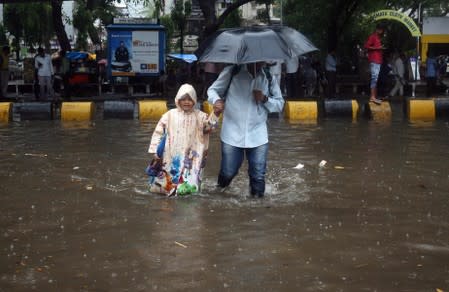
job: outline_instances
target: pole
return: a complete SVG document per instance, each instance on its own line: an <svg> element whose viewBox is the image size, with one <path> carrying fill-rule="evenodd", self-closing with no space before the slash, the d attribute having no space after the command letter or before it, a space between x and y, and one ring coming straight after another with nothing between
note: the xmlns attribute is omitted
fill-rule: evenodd
<svg viewBox="0 0 449 292"><path fill-rule="evenodd" d="M416 48L416 58L414 71L415 71L414 77L415 81L415 86L412 86L412 97L415 97L415 91L416 83L418 80L418 73L420 52L420 39L418 35L417 39ZM422 23L421 22L421 3L419 3L418 8L418 24Z"/></svg>
<svg viewBox="0 0 449 292"><path fill-rule="evenodd" d="M283 24L283 0L280 0L280 7L281 5L280 10L280 23L282 27Z"/></svg>

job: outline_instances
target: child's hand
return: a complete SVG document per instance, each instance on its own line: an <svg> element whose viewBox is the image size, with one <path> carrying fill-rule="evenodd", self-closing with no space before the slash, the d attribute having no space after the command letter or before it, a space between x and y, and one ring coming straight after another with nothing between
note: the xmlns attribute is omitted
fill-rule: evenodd
<svg viewBox="0 0 449 292"><path fill-rule="evenodd" d="M211 113L208 118L205 125L204 126L203 133L207 134L214 130L218 127L218 117L215 113Z"/></svg>

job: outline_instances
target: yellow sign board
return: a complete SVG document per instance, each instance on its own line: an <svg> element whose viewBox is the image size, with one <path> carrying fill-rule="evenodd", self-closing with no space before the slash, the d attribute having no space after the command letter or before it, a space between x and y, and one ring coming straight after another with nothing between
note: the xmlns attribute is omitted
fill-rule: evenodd
<svg viewBox="0 0 449 292"><path fill-rule="evenodd" d="M370 15L375 21L383 19L395 20L400 22L405 25L410 32L412 36L417 37L421 36L420 30L419 28L413 20L413 19L406 15L406 14L393 10L380 10L375 12Z"/></svg>

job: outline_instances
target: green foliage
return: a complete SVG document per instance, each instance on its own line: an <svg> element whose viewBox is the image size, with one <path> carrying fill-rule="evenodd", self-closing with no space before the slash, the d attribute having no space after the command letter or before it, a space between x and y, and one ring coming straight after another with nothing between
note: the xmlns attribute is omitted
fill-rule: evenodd
<svg viewBox="0 0 449 292"><path fill-rule="evenodd" d="M283 12L284 10L283 24L296 29L308 37L317 47L322 49L326 47L327 27L328 20L330 16L328 12L329 11L327 1L320 1L321 3L299 0L285 0Z"/></svg>
<svg viewBox="0 0 449 292"><path fill-rule="evenodd" d="M257 13L257 19L261 21L263 23L265 23L269 24L270 22L270 18L269 11L268 11L265 9L261 10L258 10Z"/></svg>
<svg viewBox="0 0 449 292"><path fill-rule="evenodd" d="M6 31L3 25L0 24L0 46L8 45L8 40L6 36Z"/></svg>
<svg viewBox="0 0 449 292"><path fill-rule="evenodd" d="M165 27L166 31L166 46L167 52L171 52L173 48L171 48L171 41L169 41L173 38L174 30L174 24L170 16L164 16L160 17L160 23Z"/></svg>
<svg viewBox="0 0 449 292"><path fill-rule="evenodd" d="M73 25L77 30L77 41L75 49L80 50L87 50L87 43L89 23L93 22L92 21L92 11L87 9L85 1L78 1L76 10L74 12L73 21Z"/></svg>
<svg viewBox="0 0 449 292"><path fill-rule="evenodd" d="M275 1L271 0L257 0L256 3L259 4L266 6L264 7L266 8L258 11L257 12L257 19L261 21L262 23L271 24L271 21L269 11L271 5Z"/></svg>
<svg viewBox="0 0 449 292"><path fill-rule="evenodd" d="M221 26L221 28L227 28L240 27L242 23L242 19L240 10L235 9L237 10L232 11L226 18Z"/></svg>
<svg viewBox="0 0 449 292"><path fill-rule="evenodd" d="M316 0L312 1L302 0L284 0L283 15L283 23L297 29L308 37L321 51L324 55L328 47L338 46L338 55L350 55L355 45L363 45L366 38L375 28L375 23L369 19L369 15L377 10L390 9L397 10L410 15L417 23L418 4L421 3L425 15L441 16L449 11L449 2L442 0L429 0L425 1L407 0L373 0L369 1L355 0L337 0L333 1L323 0ZM416 45L416 41L402 24L394 21L387 21L388 27L385 39L385 43L390 49L406 51L415 49Z"/></svg>
<svg viewBox="0 0 449 292"><path fill-rule="evenodd" d="M35 44L41 45L44 44L48 44L50 39L54 33L53 24L51 14L51 6L47 2L43 3L33 3L25 4L21 3L17 4L4 4L4 23L6 30L12 34L17 40L23 39L26 45L31 46Z"/></svg>
<svg viewBox="0 0 449 292"><path fill-rule="evenodd" d="M187 17L190 15L191 11L191 2L189 1L176 1L173 9L171 12L171 16L176 29L180 30L178 31L183 31L186 25L187 21Z"/></svg>
<svg viewBox="0 0 449 292"><path fill-rule="evenodd" d="M183 50L183 43L184 33L187 22L187 18L191 13L192 5L191 7L191 2L187 0L188 1L176 1L173 9L171 12L171 17L174 24L175 29L179 32L180 37L179 48L180 46L180 51L182 54Z"/></svg>

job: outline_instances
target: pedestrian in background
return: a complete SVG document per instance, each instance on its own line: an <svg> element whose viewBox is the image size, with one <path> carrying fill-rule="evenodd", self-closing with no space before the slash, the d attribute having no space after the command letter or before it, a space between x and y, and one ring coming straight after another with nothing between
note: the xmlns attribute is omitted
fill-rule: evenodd
<svg viewBox="0 0 449 292"><path fill-rule="evenodd" d="M54 97L54 93L52 84L54 73L53 67L50 55L45 53L44 48L38 47L38 54L35 59L35 68L37 69L37 73L39 82L40 90L40 99L45 100Z"/></svg>
<svg viewBox="0 0 449 292"><path fill-rule="evenodd" d="M378 87L377 85L379 74L383 60L383 53L384 47L383 47L381 38L385 31L384 27L380 22L376 27L375 31L370 35L364 45L364 47L367 51L369 64L370 64L370 71L371 75L370 82L370 102L377 104L381 104L381 100L377 98L377 91Z"/></svg>
<svg viewBox="0 0 449 292"><path fill-rule="evenodd" d="M63 97L68 100L70 100L71 90L70 80L71 72L71 67L70 60L67 58L66 53L63 49L59 53L61 63L60 66L60 72L62 79L64 91Z"/></svg>
<svg viewBox="0 0 449 292"><path fill-rule="evenodd" d="M299 60L297 56L295 56L285 61L286 84L286 88L287 98L291 99L300 97L298 96L298 92L299 93L297 89L298 87L298 82L297 73L299 65Z"/></svg>
<svg viewBox="0 0 449 292"><path fill-rule="evenodd" d="M7 94L8 85L9 79L9 63L10 47L6 45L7 46L3 46L2 50L0 53L0 93L1 97L6 98Z"/></svg>
<svg viewBox="0 0 449 292"><path fill-rule="evenodd" d="M427 97L429 97L433 94L435 93L437 79L437 75L438 67L436 59L430 50L429 50L427 54L426 64L426 68L425 75L427 88L426 86L426 93Z"/></svg>
<svg viewBox="0 0 449 292"><path fill-rule="evenodd" d="M403 96L404 92L405 78L404 80L405 68L404 62L405 56L403 53L395 53L393 57L392 71L395 79L395 84L391 91L390 90L389 96L395 96L399 91L399 96Z"/></svg>
<svg viewBox="0 0 449 292"><path fill-rule="evenodd" d="M325 66L325 70L326 70L325 74L327 82L326 93L327 98L335 98L336 90L336 65L337 67L336 54L335 49L331 48L333 49L330 49L326 57Z"/></svg>
<svg viewBox="0 0 449 292"><path fill-rule="evenodd" d="M312 56L305 56L302 60L301 65L302 63L302 68L304 69L305 89L305 93L306 97L311 97L314 95L316 87L317 81L317 73L315 69L312 65L313 61L312 60Z"/></svg>

